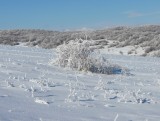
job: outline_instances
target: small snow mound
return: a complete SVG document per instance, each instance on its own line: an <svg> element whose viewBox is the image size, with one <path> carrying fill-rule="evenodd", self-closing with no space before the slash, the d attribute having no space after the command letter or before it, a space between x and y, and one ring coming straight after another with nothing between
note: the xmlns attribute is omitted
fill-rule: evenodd
<svg viewBox="0 0 160 121"><path fill-rule="evenodd" d="M35 100L36 103L48 105L48 102L44 100L37 98Z"/></svg>

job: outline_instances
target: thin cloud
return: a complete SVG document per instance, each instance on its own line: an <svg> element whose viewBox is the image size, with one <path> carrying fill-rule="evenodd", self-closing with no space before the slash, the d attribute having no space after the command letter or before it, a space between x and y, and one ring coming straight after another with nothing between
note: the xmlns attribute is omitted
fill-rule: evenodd
<svg viewBox="0 0 160 121"><path fill-rule="evenodd" d="M160 15L160 12L155 12L147 13L143 13L131 11L129 12L124 12L123 14L127 15L128 18L135 18L139 17L152 16Z"/></svg>

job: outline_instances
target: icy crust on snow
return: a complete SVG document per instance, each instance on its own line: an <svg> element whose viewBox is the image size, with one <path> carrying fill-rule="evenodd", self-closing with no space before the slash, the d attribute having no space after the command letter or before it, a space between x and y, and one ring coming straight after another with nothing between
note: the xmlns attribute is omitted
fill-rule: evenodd
<svg viewBox="0 0 160 121"><path fill-rule="evenodd" d="M57 67L53 65L48 64L51 59L55 58L55 54L54 50L48 50L37 48L4 46L0 45L0 117L0 121L159 121L160 115L160 74L160 58L127 56L119 55L111 55L103 53L106 58L113 63L120 65L129 69L130 74L121 74L111 75L97 74L74 71Z"/></svg>

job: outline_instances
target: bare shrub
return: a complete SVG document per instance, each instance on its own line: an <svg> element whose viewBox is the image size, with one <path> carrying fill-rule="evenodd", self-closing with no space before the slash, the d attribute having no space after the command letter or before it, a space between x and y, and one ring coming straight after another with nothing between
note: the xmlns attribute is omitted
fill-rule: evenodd
<svg viewBox="0 0 160 121"><path fill-rule="evenodd" d="M123 55L123 52L121 51L118 52L122 55Z"/></svg>
<svg viewBox="0 0 160 121"><path fill-rule="evenodd" d="M120 43L116 42L114 42L108 46L110 47L108 48L113 47L114 47L118 45Z"/></svg>
<svg viewBox="0 0 160 121"><path fill-rule="evenodd" d="M64 67L77 68L79 70L88 70L90 65L89 66L91 59L90 57L89 57L94 50L93 48L89 48L91 43L87 42L89 41L75 40L77 41L71 41L67 44L60 45L57 49L58 54L57 63L60 66Z"/></svg>
<svg viewBox="0 0 160 121"><path fill-rule="evenodd" d="M156 52L155 51L154 56L159 57L160 57L160 50Z"/></svg>
<svg viewBox="0 0 160 121"><path fill-rule="evenodd" d="M107 41L104 39L100 40L95 40L94 43L96 45L108 45L108 41Z"/></svg>
<svg viewBox="0 0 160 121"><path fill-rule="evenodd" d="M153 47L148 47L145 49L145 53L148 53L156 49Z"/></svg>
<svg viewBox="0 0 160 121"><path fill-rule="evenodd" d="M56 61L52 61L50 62L60 66L61 67L68 67L72 69L75 69L81 71L88 71L96 73L111 74L117 73L121 73L122 72L122 68L120 66L113 64L109 63L105 58L101 56L99 51L94 47L90 45L93 45L93 41L84 40L78 39L79 40L71 41L67 44L64 43L64 44L57 47L57 57Z"/></svg>
<svg viewBox="0 0 160 121"><path fill-rule="evenodd" d="M145 56L143 57L147 56L147 53L144 53L140 56Z"/></svg>
<svg viewBox="0 0 160 121"><path fill-rule="evenodd" d="M129 53L127 54L132 54L134 52L131 50L127 52Z"/></svg>

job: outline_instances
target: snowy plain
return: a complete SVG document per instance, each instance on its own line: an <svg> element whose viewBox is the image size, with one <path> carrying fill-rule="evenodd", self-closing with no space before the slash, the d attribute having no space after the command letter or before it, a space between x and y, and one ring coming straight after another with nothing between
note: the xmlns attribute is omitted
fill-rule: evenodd
<svg viewBox="0 0 160 121"><path fill-rule="evenodd" d="M123 66L129 70L129 74L114 74L110 75L98 74L74 71L58 67L50 64L50 59L56 58L55 50L15 46L8 46L0 45L0 121L159 121L160 119L160 58L146 57L132 56L116 55L108 54L103 51L103 55L111 62Z"/></svg>

